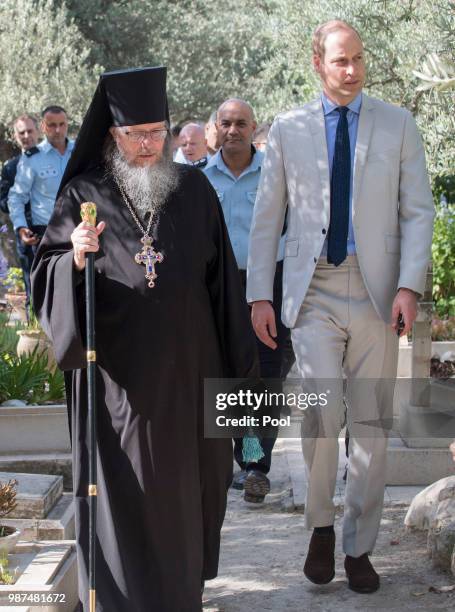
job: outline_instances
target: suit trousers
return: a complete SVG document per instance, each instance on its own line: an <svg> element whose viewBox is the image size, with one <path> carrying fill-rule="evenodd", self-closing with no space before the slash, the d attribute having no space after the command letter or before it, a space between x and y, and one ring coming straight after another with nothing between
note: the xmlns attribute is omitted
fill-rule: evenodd
<svg viewBox="0 0 455 612"><path fill-rule="evenodd" d="M388 432L393 414L393 392L397 371L398 339L392 328L379 317L371 302L364 284L356 256L349 256L337 267L320 257L291 335L298 366L305 392L327 393L328 403L305 409L302 414L302 448L307 471L308 483L305 513L307 529L334 524L335 510L333 499L335 491L339 451L338 436L346 422L350 433L350 448L344 510L343 547L345 554L355 557L373 551L380 523L384 494Z"/></svg>

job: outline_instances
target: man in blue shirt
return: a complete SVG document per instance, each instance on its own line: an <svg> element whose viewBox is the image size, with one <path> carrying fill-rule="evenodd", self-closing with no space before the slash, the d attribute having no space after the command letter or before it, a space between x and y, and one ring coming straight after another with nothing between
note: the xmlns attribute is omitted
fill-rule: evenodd
<svg viewBox="0 0 455 612"><path fill-rule="evenodd" d="M13 126L14 132L14 137L23 154L30 157L38 153L37 145L39 137L39 133L37 120L32 115L24 114L15 119ZM5 162L2 168L1 177L0 210L9 215L8 202L8 198L9 192L14 184L18 165L21 155L21 153ZM17 255L23 274L27 298L26 305L28 311L28 306L30 295L30 272L33 259L32 247L23 243L16 232L16 247ZM28 201L25 206L25 216L28 222L30 219L30 205Z"/></svg>
<svg viewBox="0 0 455 612"><path fill-rule="evenodd" d="M74 146L74 142L67 139L68 121L66 112L62 107L54 105L46 107L42 114L41 130L46 138L37 147L39 152L32 156L22 155L17 167L17 171L14 186L9 190L8 203L11 219L14 229L24 244L31 246L35 249L45 230L54 208L56 196L62 177ZM31 227L26 223L25 210L26 203L30 201L31 213Z"/></svg>
<svg viewBox="0 0 455 612"><path fill-rule="evenodd" d="M211 157L204 171L217 192L223 211L225 220L244 289L246 290L246 275L249 235L263 158L263 153L256 150L252 145L252 139L256 124L251 106L241 99L228 99L218 109L216 122L220 147L216 154ZM280 321L282 285L283 237L277 252L277 266L275 275L273 304L276 314L275 347L271 348L258 340L258 349L262 379L274 379L274 383L268 383L269 392L281 392L281 376L283 349L288 331ZM270 482L266 475L270 470L271 456L277 433L276 429L269 433L270 437L262 437L261 444L265 456L256 463L245 464L242 454L242 439L235 439L234 454L241 471L234 476L233 487L244 489L245 501L260 503L270 490Z"/></svg>

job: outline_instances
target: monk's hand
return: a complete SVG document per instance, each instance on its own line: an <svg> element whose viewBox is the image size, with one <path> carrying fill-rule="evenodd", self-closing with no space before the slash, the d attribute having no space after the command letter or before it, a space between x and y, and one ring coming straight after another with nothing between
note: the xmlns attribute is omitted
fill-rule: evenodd
<svg viewBox="0 0 455 612"><path fill-rule="evenodd" d="M417 315L417 294L412 290L405 288L400 288L395 296L392 307L392 327L397 334L399 330L399 318L401 314L403 325L398 336L402 336L408 333L411 329Z"/></svg>
<svg viewBox="0 0 455 612"><path fill-rule="evenodd" d="M86 253L95 252L99 251L99 236L105 228L106 224L102 220L96 227L90 226L87 222L83 221L76 227L71 235L71 241L73 245L74 254L73 259L75 268L79 271L82 271L85 267L85 257Z"/></svg>
<svg viewBox="0 0 455 612"><path fill-rule="evenodd" d="M277 336L277 331L276 327L275 314L272 306L269 301L261 300L253 303L252 308L251 315L253 327L257 336L264 344L273 349L276 349L277 344L274 340Z"/></svg>

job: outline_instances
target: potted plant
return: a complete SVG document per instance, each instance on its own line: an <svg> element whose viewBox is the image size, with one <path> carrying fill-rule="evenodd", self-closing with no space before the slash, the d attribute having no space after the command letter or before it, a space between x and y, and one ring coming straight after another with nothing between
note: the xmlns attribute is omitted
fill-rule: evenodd
<svg viewBox="0 0 455 612"><path fill-rule="evenodd" d="M10 400L21 400L23 405L36 405L53 404L64 401L65 396L64 375L56 366L49 368L47 356L35 349L30 353L26 353L20 356L13 353L0 352L0 406L9 404Z"/></svg>
<svg viewBox="0 0 455 612"><path fill-rule="evenodd" d="M0 446L1 454L10 456L14 464L14 456L22 456L23 461L28 461L27 457L36 457L36 455L62 453L66 456L70 451L70 445L68 429L68 419L65 401L65 387L63 374L56 366L49 368L47 355L34 352L17 356L14 344L8 344L11 339L7 337L4 341L4 346L10 348L9 352L0 350ZM0 347L3 334L0 328ZM22 468L14 471L24 471Z"/></svg>
<svg viewBox="0 0 455 612"><path fill-rule="evenodd" d="M29 320L25 326L17 331L19 338L16 349L17 355L20 356L27 354L45 354L47 357L49 371L56 367L55 357L52 344L44 332L40 325L33 309L32 304L29 305Z"/></svg>
<svg viewBox="0 0 455 612"><path fill-rule="evenodd" d="M20 536L20 531L14 527L6 526L1 524L1 519L13 511L16 506L17 484L18 484L16 480L10 480L4 484L0 482L0 554L7 554L13 550Z"/></svg>
<svg viewBox="0 0 455 612"><path fill-rule="evenodd" d="M1 281L2 286L6 288L7 291L5 297L7 303L11 309L11 314L13 319L26 322L27 321L25 284L24 283L22 270L20 268L10 267L5 277Z"/></svg>

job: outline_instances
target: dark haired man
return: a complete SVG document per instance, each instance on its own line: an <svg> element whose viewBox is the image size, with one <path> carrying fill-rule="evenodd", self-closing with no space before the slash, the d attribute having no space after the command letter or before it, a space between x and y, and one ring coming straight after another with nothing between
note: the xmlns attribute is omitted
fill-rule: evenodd
<svg viewBox="0 0 455 612"><path fill-rule="evenodd" d="M248 249L248 242L256 195L263 162L263 154L252 145L252 139L256 126L253 108L243 99L231 98L222 103L217 112L217 136L220 147L203 170L217 192L221 205L237 262L243 288L246 290L246 272ZM277 436L277 427L261 433L261 444L264 455L259 461L249 462L244 461L242 438L235 438L234 456L241 470L234 475L233 487L244 491L244 500L253 503L262 503L270 490L270 482L267 476L271 468L272 452ZM278 318L275 337L275 346L270 347L258 340L258 350L261 377L266 380L269 393L282 393L281 377L284 346L289 333L278 317L281 308L282 264L284 241L284 236L275 254L276 265L274 285L273 304ZM273 418L279 417L280 407L274 407Z"/></svg>
<svg viewBox="0 0 455 612"><path fill-rule="evenodd" d="M2 168L1 179L0 211L9 215L8 200L9 191L14 184L18 165L22 154L31 157L39 152L37 146L39 135L38 124L36 118L28 114L22 114L14 120L13 127L14 137L18 146L20 147L22 153L5 162ZM33 251L31 246L24 243L16 232L16 247L17 255L23 274L27 297L27 307L29 302L30 292L30 272L33 259ZM28 223L31 223L30 216L30 203L27 202L24 208L25 216Z"/></svg>
<svg viewBox="0 0 455 612"><path fill-rule="evenodd" d="M60 106L52 105L45 108L42 113L41 129L45 137L43 141L37 146L38 152L33 156L23 155L19 161L14 186L9 190L8 205L13 226L19 237L25 245L36 247L45 230L54 207L57 192L65 169L73 149L74 143L67 138L68 126L67 112ZM25 206L30 201L31 223L28 224L25 215Z"/></svg>

